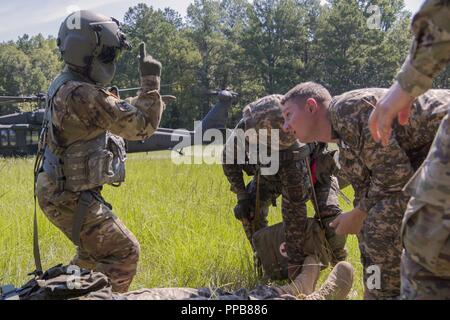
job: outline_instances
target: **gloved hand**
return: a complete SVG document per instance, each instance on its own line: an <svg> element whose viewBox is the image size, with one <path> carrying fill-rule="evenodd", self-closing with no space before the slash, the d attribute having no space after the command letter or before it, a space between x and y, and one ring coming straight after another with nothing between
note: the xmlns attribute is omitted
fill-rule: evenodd
<svg viewBox="0 0 450 320"><path fill-rule="evenodd" d="M241 221L245 219L249 221L253 219L252 212L253 207L253 203L252 199L248 198L244 198L244 199L239 200L237 205L235 206L234 210L234 214L236 218L236 219L241 220Z"/></svg>
<svg viewBox="0 0 450 320"><path fill-rule="evenodd" d="M140 76L142 77L152 75L160 77L161 76L161 72L162 66L160 62L155 59L150 55L147 55L145 44L146 43L142 42L139 47L140 54L139 59L139 66Z"/></svg>

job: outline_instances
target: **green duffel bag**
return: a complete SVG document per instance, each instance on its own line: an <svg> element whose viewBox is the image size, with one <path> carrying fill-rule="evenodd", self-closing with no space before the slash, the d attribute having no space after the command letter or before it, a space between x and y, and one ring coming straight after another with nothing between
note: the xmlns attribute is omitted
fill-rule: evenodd
<svg viewBox="0 0 450 320"><path fill-rule="evenodd" d="M254 234L252 239L256 254L260 261L265 277L272 280L284 280L288 278L288 260L285 237L285 228L284 223L279 223L259 230ZM327 267L331 260L332 254L325 236L325 232L321 227L318 221L313 218L308 218L307 225L304 249L305 255L316 255L323 266Z"/></svg>

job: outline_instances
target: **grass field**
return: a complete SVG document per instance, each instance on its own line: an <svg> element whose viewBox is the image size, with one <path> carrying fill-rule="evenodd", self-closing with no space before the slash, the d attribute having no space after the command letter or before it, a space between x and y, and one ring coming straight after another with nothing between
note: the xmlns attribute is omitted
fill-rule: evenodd
<svg viewBox="0 0 450 320"><path fill-rule="evenodd" d="M127 166L127 181L119 188L105 186L104 195L107 201L113 204L115 212L139 239L141 246L141 256L138 273L130 289L146 287L196 287L215 286L230 290L242 287L251 288L259 281L253 272L251 250L240 224L233 216L232 209L235 204L235 197L229 190L229 184L224 176L220 165L173 165L168 152L130 154ZM13 284L19 286L30 278L26 274L34 269L32 250L33 186L32 176L33 158L19 159L0 159L0 285ZM70 261L76 249L39 211L40 242L44 268ZM359 253L356 237L350 236L347 242L349 260L355 268L356 274L351 299L362 299L362 268L359 262ZM275 223L281 220L280 207L271 208L270 223ZM353 198L353 191L349 188L344 191L349 198ZM330 270L324 270L321 276L321 283ZM340 202L344 211L351 208L344 203ZM309 215L313 213L309 204Z"/></svg>

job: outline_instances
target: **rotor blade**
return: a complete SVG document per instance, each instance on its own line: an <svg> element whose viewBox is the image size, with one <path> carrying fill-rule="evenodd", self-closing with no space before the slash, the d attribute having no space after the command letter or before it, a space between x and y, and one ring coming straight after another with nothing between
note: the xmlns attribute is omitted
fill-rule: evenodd
<svg viewBox="0 0 450 320"><path fill-rule="evenodd" d="M0 100L0 105L3 105L15 103L19 103L32 102L36 102L40 100L24 99L12 99L10 100Z"/></svg>
<svg viewBox="0 0 450 320"><path fill-rule="evenodd" d="M45 99L44 97L36 96L21 97L15 96L0 96L0 104L16 103L33 102L43 101Z"/></svg>
<svg viewBox="0 0 450 320"><path fill-rule="evenodd" d="M121 92L136 91L141 89L140 87L137 87L133 88L120 89L117 91Z"/></svg>
<svg viewBox="0 0 450 320"><path fill-rule="evenodd" d="M136 91L141 90L141 87L136 87L132 88L128 88L120 89L117 91L121 92ZM168 87L176 84L179 82L175 82L173 83L165 84L161 84L160 87Z"/></svg>
<svg viewBox="0 0 450 320"><path fill-rule="evenodd" d="M11 100L0 100L0 105L4 105L14 103L17 101Z"/></svg>
<svg viewBox="0 0 450 320"><path fill-rule="evenodd" d="M217 90L201 90L201 94L204 95L211 96L218 95L219 91Z"/></svg>

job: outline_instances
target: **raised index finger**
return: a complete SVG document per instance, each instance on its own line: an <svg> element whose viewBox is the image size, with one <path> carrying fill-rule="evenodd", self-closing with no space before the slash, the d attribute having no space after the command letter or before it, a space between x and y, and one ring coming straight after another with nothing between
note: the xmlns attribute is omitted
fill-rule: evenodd
<svg viewBox="0 0 450 320"><path fill-rule="evenodd" d="M143 60L146 56L146 46L144 42L141 42L139 48L140 55L139 57L142 62Z"/></svg>

